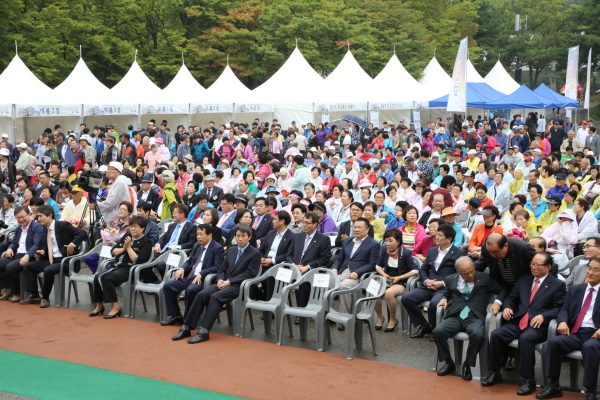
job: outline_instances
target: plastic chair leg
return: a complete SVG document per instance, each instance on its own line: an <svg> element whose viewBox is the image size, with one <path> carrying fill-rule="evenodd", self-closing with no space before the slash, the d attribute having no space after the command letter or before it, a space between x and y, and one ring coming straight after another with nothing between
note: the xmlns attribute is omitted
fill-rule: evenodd
<svg viewBox="0 0 600 400"><path fill-rule="evenodd" d="M145 296L143 292L139 292L141 297L142 302L144 310L144 312L148 313L147 306L145 299Z"/></svg>
<svg viewBox="0 0 600 400"><path fill-rule="evenodd" d="M300 339L304 341L307 339L308 322L308 317L301 317L300 320Z"/></svg>
<svg viewBox="0 0 600 400"><path fill-rule="evenodd" d="M293 333L292 326L291 316L289 315L286 316L287 318L289 333L290 337L293 337Z"/></svg>
<svg viewBox="0 0 600 400"><path fill-rule="evenodd" d="M132 306L131 318L134 319L135 319L135 312L137 304L137 301L138 291L134 291L133 295Z"/></svg>
<svg viewBox="0 0 600 400"><path fill-rule="evenodd" d="M70 280L69 283L68 291L67 296L67 303L66 308L69 308L70 306L70 299L71 291L72 287L74 290L76 287L76 282Z"/></svg>
<svg viewBox="0 0 600 400"><path fill-rule="evenodd" d="M345 327L346 335L346 359L348 360L352 360L353 352L354 339L355 329L356 326L355 321L352 320L347 323Z"/></svg>
<svg viewBox="0 0 600 400"><path fill-rule="evenodd" d="M355 344L357 350L362 350L363 346L363 325L362 321L354 320L355 330L354 338Z"/></svg>
<svg viewBox="0 0 600 400"><path fill-rule="evenodd" d="M368 327L372 345L374 355L376 356L378 355L376 342L376 338L374 325L371 321L367 321Z"/></svg>
<svg viewBox="0 0 600 400"><path fill-rule="evenodd" d="M318 315L315 319L316 330L317 336L317 350L322 352L323 350L324 352L325 330L325 320L323 315Z"/></svg>
<svg viewBox="0 0 600 400"><path fill-rule="evenodd" d="M272 313L270 312L264 311L263 314L264 326L265 334L269 334L271 331ZM276 321L276 325L280 322ZM278 327L276 327L276 328L278 332Z"/></svg>
<svg viewBox="0 0 600 400"><path fill-rule="evenodd" d="M277 343L280 347L282 342L283 328L283 321L282 321L277 325L279 328L277 332ZM286 314L282 311L279 317L280 321L281 320L286 317Z"/></svg>

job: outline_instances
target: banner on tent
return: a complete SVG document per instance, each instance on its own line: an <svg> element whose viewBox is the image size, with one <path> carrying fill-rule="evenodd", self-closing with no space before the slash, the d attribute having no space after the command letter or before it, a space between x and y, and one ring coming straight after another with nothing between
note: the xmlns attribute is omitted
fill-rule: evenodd
<svg viewBox="0 0 600 400"><path fill-rule="evenodd" d="M140 113L143 115L148 114L189 114L189 104L140 104L141 109Z"/></svg>
<svg viewBox="0 0 600 400"><path fill-rule="evenodd" d="M577 99L578 85L578 68L579 50L579 46L574 46L576 47L569 48L568 55L568 59L566 77L566 82L565 97L572 99Z"/></svg>
<svg viewBox="0 0 600 400"><path fill-rule="evenodd" d="M191 114L214 113L233 113L233 106L230 102L225 104L191 104Z"/></svg>
<svg viewBox="0 0 600 400"><path fill-rule="evenodd" d="M414 109L421 110L425 109L429 109L429 101L415 101L414 104Z"/></svg>
<svg viewBox="0 0 600 400"><path fill-rule="evenodd" d="M379 111L375 110L377 111L370 111L370 120L369 122L375 127L379 127Z"/></svg>
<svg viewBox="0 0 600 400"><path fill-rule="evenodd" d="M369 110L406 110L414 108L414 102L410 101L408 102L391 102L373 103L369 103Z"/></svg>
<svg viewBox="0 0 600 400"><path fill-rule="evenodd" d="M322 122L323 124L331 122L330 121L330 117L328 113L324 113L323 115L322 113Z"/></svg>
<svg viewBox="0 0 600 400"><path fill-rule="evenodd" d="M31 117L38 117L61 116L75 116L80 117L81 113L81 105L29 105L17 104L16 106L17 112L16 118Z"/></svg>
<svg viewBox="0 0 600 400"><path fill-rule="evenodd" d="M0 105L0 117L12 117L12 105L8 104L3 104L5 105Z"/></svg>
<svg viewBox="0 0 600 400"><path fill-rule="evenodd" d="M330 112L328 113L339 111L339 112L354 111L360 111L367 110L368 104L366 103L356 102L358 103L327 103L315 104L314 112Z"/></svg>
<svg viewBox="0 0 600 400"><path fill-rule="evenodd" d="M467 77L468 45L468 37L461 40L453 71L452 80L452 84L448 99L447 108L448 112L454 111L461 112L465 112L467 107L467 92L466 94Z"/></svg>
<svg viewBox="0 0 600 400"><path fill-rule="evenodd" d="M417 132L421 132L421 121L420 110L416 110L416 109L412 111L412 112L414 128L415 128Z"/></svg>
<svg viewBox="0 0 600 400"><path fill-rule="evenodd" d="M273 105L269 104L251 103L241 104L235 103L235 113L252 113L269 112L273 112Z"/></svg>
<svg viewBox="0 0 600 400"><path fill-rule="evenodd" d="M119 104L114 104L110 105L84 105L84 116L93 116L116 115L138 115L138 104L127 104L123 105Z"/></svg>

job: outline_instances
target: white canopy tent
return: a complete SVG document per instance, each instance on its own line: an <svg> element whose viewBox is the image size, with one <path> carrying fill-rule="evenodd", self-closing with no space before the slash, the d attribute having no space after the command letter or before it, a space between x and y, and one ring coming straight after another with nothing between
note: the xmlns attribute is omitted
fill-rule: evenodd
<svg viewBox="0 0 600 400"><path fill-rule="evenodd" d="M485 82L493 88L507 95L511 94L518 89L519 89L520 85L515 81L505 69L499 59L492 69L486 76L484 79Z"/></svg>
<svg viewBox="0 0 600 400"><path fill-rule="evenodd" d="M185 104L187 109L186 115L181 117L175 117L179 120L184 120L182 121L177 121L177 125L181 124L185 126L186 130L191 121L189 110L189 104L201 101L207 101L207 89L202 86L193 76L184 63L183 62L178 72L169 84L162 91L162 98L166 104ZM170 130L173 124L169 121ZM169 117L170 119L174 117Z"/></svg>
<svg viewBox="0 0 600 400"><path fill-rule="evenodd" d="M449 93L451 85L451 78L441 66L435 56L430 61L424 70L420 79L419 78L419 83L431 93L433 99L443 96ZM435 121L436 118L446 119L447 113L441 109L431 109L427 110L421 110L422 117L424 117L429 121ZM428 108L428 103L427 105L422 108Z"/></svg>
<svg viewBox="0 0 600 400"><path fill-rule="evenodd" d="M343 114L353 114L363 119L367 118L366 117L368 102L374 81L361 67L352 54L349 49L342 60L330 75L325 78L324 85L320 92L322 95L315 99L315 104L314 109L317 114L315 122L320 122L321 118L321 113L328 113L331 120L339 119Z"/></svg>
<svg viewBox="0 0 600 400"><path fill-rule="evenodd" d="M485 83L485 81L483 78L477 71L473 65L470 59L468 59L467 62L467 82L476 83Z"/></svg>
<svg viewBox="0 0 600 400"><path fill-rule="evenodd" d="M252 91L252 96L257 103L272 103L274 115L285 130L290 125L292 121L296 121L299 127L302 123L313 122L313 103L315 94L322 91L324 83L323 79L308 63L297 46L284 64L273 76L257 88Z"/></svg>
<svg viewBox="0 0 600 400"><path fill-rule="evenodd" d="M431 92L410 75L401 63L396 54L393 54L389 61L379 74L373 80L373 87L369 101L369 110L379 110L379 116L381 121L393 121L395 125L402 118L408 121L411 119L411 111L414 107L415 102L427 102L433 98Z"/></svg>

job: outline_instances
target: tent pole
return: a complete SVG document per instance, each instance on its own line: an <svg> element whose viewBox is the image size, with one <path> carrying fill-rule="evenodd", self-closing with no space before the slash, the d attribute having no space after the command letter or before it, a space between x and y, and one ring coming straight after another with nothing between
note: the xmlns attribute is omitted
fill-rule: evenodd
<svg viewBox="0 0 600 400"><path fill-rule="evenodd" d="M12 139L11 137L12 143L14 143L16 146L16 129L17 131L16 122L16 105L12 104L14 105L11 105L11 123Z"/></svg>
<svg viewBox="0 0 600 400"><path fill-rule="evenodd" d="M188 103L188 113L187 115L188 127L191 126L191 117L192 119L191 112L191 105L192 104Z"/></svg>

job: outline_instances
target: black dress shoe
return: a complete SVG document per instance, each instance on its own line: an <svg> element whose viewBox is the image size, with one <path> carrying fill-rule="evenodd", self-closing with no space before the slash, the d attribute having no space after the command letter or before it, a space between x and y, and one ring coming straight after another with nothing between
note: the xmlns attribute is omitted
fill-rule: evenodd
<svg viewBox="0 0 600 400"><path fill-rule="evenodd" d="M462 379L468 381L472 380L473 377L472 376L471 370L469 364L465 362L464 364L463 362L461 373Z"/></svg>
<svg viewBox="0 0 600 400"><path fill-rule="evenodd" d="M165 322L161 322L161 326L167 326L182 325L184 321L182 316L173 316Z"/></svg>
<svg viewBox="0 0 600 400"><path fill-rule="evenodd" d="M597 400L596 394L592 393L586 393L586 400Z"/></svg>
<svg viewBox="0 0 600 400"><path fill-rule="evenodd" d="M89 313L89 316L91 317L100 316L98 315L103 315L105 310L105 308L102 308L101 310L97 312L93 312Z"/></svg>
<svg viewBox="0 0 600 400"><path fill-rule="evenodd" d="M196 335L187 341L190 344L194 344L204 342L209 340L209 335L208 331L204 333L201 331L199 331Z"/></svg>
<svg viewBox="0 0 600 400"><path fill-rule="evenodd" d="M410 338L421 338L427 334L428 334L432 332L432 327L428 324L424 325L422 325L418 327L416 332L414 334L410 335Z"/></svg>
<svg viewBox="0 0 600 400"><path fill-rule="evenodd" d="M174 336L172 338L173 341L181 340L185 338L191 337L191 332L190 330L185 328L181 328L178 333Z"/></svg>
<svg viewBox="0 0 600 400"><path fill-rule="evenodd" d="M508 371L511 371L515 369L516 367L516 362L515 357L510 356L512 357L508 357L505 365L505 369Z"/></svg>
<svg viewBox="0 0 600 400"><path fill-rule="evenodd" d="M501 372L497 372L493 371L490 375L481 382L482 386L493 386L498 383L502 383L503 380Z"/></svg>
<svg viewBox="0 0 600 400"><path fill-rule="evenodd" d="M523 384L517 392L517 395L521 396L525 396L530 395L534 393L536 389L536 384L535 380L533 380L525 379Z"/></svg>
<svg viewBox="0 0 600 400"><path fill-rule="evenodd" d="M105 314L104 319L113 319L122 316L122 309L120 309L117 313L110 315L106 315Z"/></svg>
<svg viewBox="0 0 600 400"><path fill-rule="evenodd" d="M545 390L540 393L536 394L536 398L544 400L545 399L550 399L559 397L563 397L563 393L559 386L548 385L545 389Z"/></svg>
<svg viewBox="0 0 600 400"><path fill-rule="evenodd" d="M437 375L440 376L445 376L453 373L456 371L456 367L454 363L446 363L437 371Z"/></svg>
<svg viewBox="0 0 600 400"><path fill-rule="evenodd" d="M337 330L344 331L345 329L345 325L340 323L338 323L337 326Z"/></svg>

